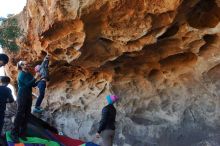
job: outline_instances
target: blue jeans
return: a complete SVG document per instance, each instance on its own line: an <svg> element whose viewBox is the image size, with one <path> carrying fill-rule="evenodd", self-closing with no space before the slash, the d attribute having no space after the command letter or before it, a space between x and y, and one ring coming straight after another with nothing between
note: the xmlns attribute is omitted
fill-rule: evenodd
<svg viewBox="0 0 220 146"><path fill-rule="evenodd" d="M40 107L41 104L43 100L45 93L46 85L46 81L42 80L40 81L39 81L37 86L39 90L39 95L36 102L35 107Z"/></svg>

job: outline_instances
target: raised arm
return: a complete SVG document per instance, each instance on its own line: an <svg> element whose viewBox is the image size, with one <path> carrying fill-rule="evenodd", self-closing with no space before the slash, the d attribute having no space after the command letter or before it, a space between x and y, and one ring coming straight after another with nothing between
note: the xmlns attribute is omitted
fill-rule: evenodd
<svg viewBox="0 0 220 146"><path fill-rule="evenodd" d="M46 55L42 63L41 62L41 67L46 68L48 68L49 64L49 55Z"/></svg>
<svg viewBox="0 0 220 146"><path fill-rule="evenodd" d="M26 79L24 74L20 72L18 76L18 80L19 84L23 85L21 86L30 87L34 87L36 80L34 77L30 80L27 80L27 77Z"/></svg>

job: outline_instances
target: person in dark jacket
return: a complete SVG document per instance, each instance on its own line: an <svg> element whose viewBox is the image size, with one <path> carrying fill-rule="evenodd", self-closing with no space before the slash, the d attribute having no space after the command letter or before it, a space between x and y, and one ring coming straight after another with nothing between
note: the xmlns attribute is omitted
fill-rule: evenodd
<svg viewBox="0 0 220 146"><path fill-rule="evenodd" d="M39 73L41 77L41 79L38 83L37 85L39 93L38 97L36 101L35 107L33 111L33 112L37 113L41 113L43 110L40 106L44 98L46 86L46 83L49 79L49 55L46 55L46 56L41 64L42 65L38 65L35 67L35 71Z"/></svg>
<svg viewBox="0 0 220 146"><path fill-rule="evenodd" d="M106 96L106 100L107 98L108 105L103 108L102 111L102 116L97 133L96 132L96 137L99 138L100 136L101 135L103 143L102 142L102 146L111 146L113 145L113 141L115 133L115 126L116 110L113 104L114 103L118 100L118 97L114 95L110 95Z"/></svg>
<svg viewBox="0 0 220 146"><path fill-rule="evenodd" d="M6 86L10 83L10 78L6 76L0 76L0 135L1 135L4 123L5 112L6 108L6 104L8 103L12 103L14 101L11 89Z"/></svg>
<svg viewBox="0 0 220 146"><path fill-rule="evenodd" d="M5 54L0 54L0 67L1 67L7 64L9 60L9 57Z"/></svg>
<svg viewBox="0 0 220 146"><path fill-rule="evenodd" d="M35 87L40 77L38 73L37 73L34 78L31 73L29 71L29 64L25 61L19 61L17 65L19 71L17 79L18 85L17 104L18 104L17 111L15 119L13 128L11 132L11 138L13 141L13 142L17 143L19 142L18 138L20 137L24 140L26 140L25 135L27 126L28 118L29 118L31 113L32 99L32 87Z"/></svg>

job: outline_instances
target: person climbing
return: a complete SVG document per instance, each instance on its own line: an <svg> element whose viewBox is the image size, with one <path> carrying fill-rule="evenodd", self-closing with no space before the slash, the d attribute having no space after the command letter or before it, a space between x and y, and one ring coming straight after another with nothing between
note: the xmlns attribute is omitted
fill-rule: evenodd
<svg viewBox="0 0 220 146"><path fill-rule="evenodd" d="M17 80L18 84L17 105L18 103L17 109L16 118L15 116L14 124L13 128L11 132L11 138L15 144L19 142L19 136L24 140L26 140L25 135L27 127L28 118L29 118L31 113L32 99L32 87L35 87L40 79L40 77L39 73L36 73L34 78L32 75L29 71L30 70L28 62L24 61L19 61L17 65L19 73L18 74Z"/></svg>
<svg viewBox="0 0 220 146"><path fill-rule="evenodd" d="M35 71L39 73L41 77L41 79L38 83L37 85L39 93L38 97L35 104L35 108L34 108L33 112L37 113L41 113L43 110L40 106L43 100L45 95L46 83L49 79L49 68L48 70L49 64L49 55L46 55L46 56L41 64L42 65L38 65L35 67Z"/></svg>
<svg viewBox="0 0 220 146"><path fill-rule="evenodd" d="M0 54L0 67L4 66L8 63L9 59L9 57L5 54Z"/></svg>
<svg viewBox="0 0 220 146"><path fill-rule="evenodd" d="M7 76L0 76L0 135L2 134L3 124L4 126L4 121L6 106L7 103L11 103L14 102L14 101L11 89L6 86L10 83L10 78Z"/></svg>
<svg viewBox="0 0 220 146"><path fill-rule="evenodd" d="M116 110L113 104L118 100L118 96L113 95L109 95L105 97L108 103L108 105L103 108L102 111L102 115L98 130L96 134L96 138L100 138L100 135L102 138L102 146L111 146L113 145L113 141L115 133L115 126Z"/></svg>

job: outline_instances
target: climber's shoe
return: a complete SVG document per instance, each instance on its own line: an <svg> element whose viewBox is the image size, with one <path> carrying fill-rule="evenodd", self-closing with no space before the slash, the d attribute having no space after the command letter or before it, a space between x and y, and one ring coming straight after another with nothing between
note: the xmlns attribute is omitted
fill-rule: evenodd
<svg viewBox="0 0 220 146"><path fill-rule="evenodd" d="M42 113L44 110L40 108L36 107L35 107L33 111L35 113Z"/></svg>

